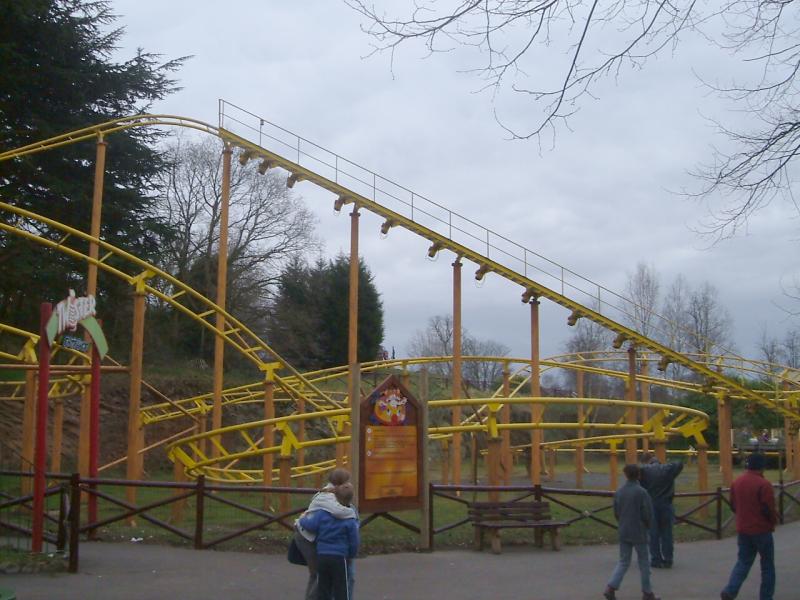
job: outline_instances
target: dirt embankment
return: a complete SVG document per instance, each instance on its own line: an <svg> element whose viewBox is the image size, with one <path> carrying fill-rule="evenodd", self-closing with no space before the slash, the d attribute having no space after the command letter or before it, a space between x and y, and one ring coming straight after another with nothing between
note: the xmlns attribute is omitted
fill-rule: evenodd
<svg viewBox="0 0 800 600"><path fill-rule="evenodd" d="M100 422L100 465L104 465L125 455L127 450L127 441L129 386L127 377L119 374L106 376L101 387ZM18 457L22 442L23 403L14 401L0 401L0 465L4 468L17 468L20 461ZM63 399L64 413L62 459L62 471L67 472L75 468L79 435L80 401L79 395ZM205 378L188 377L162 378L147 379L160 393L174 400L196 396L210 391L211 387ZM159 424L149 425L146 429L145 445L152 444L172 434L188 428L191 424L188 418L183 417ZM146 453L145 469L165 469L170 465L163 447ZM163 400L143 386L142 393L142 405L158 403ZM49 412L48 446L52 443L53 422L55 401L51 400Z"/></svg>

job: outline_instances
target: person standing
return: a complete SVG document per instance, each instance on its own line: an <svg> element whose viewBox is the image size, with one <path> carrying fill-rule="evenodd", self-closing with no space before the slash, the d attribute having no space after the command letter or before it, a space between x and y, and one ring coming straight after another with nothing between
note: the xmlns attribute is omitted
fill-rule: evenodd
<svg viewBox="0 0 800 600"><path fill-rule="evenodd" d="M651 566L655 568L669 568L673 567L674 551L673 531L674 515L673 501L675 490L675 480L683 469L683 463L676 461L663 464L654 456L649 453L645 453L642 458L641 486L648 492L652 501L654 516L650 529L650 544Z"/></svg>
<svg viewBox="0 0 800 600"><path fill-rule="evenodd" d="M339 519L357 519L357 514L353 507L343 505L337 501L335 494L338 487L349 482L350 474L346 469L336 468L331 471L328 483L317 493L313 497L306 511L295 523L294 541L306 561L309 573L309 577L306 588L305 600L318 600L318 572L316 538L316 534L302 526L302 517L317 511L324 511Z"/></svg>
<svg viewBox="0 0 800 600"><path fill-rule="evenodd" d="M774 552L773 531L778 520L772 485L764 477L765 458L763 454L751 454L747 460L745 473L741 475L733 482L730 492L731 505L736 517L738 557L727 584L720 594L721 600L731 600L735 599L754 562L756 554L760 555L761 579L759 600L773 600L776 581L774 561Z"/></svg>
<svg viewBox="0 0 800 600"><path fill-rule="evenodd" d="M339 519L323 509L308 513L299 520L303 528L316 534L318 586L318 599L351 600L351 591L348 578L348 561L356 557L359 545L359 524L356 518ZM353 499L353 486L349 482L338 486L335 491L335 496L340 505L349 507Z"/></svg>
<svg viewBox="0 0 800 600"><path fill-rule="evenodd" d="M615 592L619 589L626 572L630 565L633 550L636 550L641 581L643 600L661 600L654 595L650 579L650 568L648 548L648 532L652 518L652 503L648 493L639 485L640 467L634 464L628 464L623 471L627 480L614 494L614 513L618 523L620 559L608 582L603 595L606 600L616 600Z"/></svg>

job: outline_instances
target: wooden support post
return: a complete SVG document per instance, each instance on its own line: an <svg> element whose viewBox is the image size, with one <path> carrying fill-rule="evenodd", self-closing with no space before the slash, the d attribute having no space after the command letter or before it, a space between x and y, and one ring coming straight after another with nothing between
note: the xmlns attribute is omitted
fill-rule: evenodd
<svg viewBox="0 0 800 600"><path fill-rule="evenodd" d="M790 418L786 417L784 419L784 442L785 458L784 473L793 473L793 464L794 456L792 440L793 437Z"/></svg>
<svg viewBox="0 0 800 600"><path fill-rule="evenodd" d="M36 420L36 372L28 369L25 373L25 397L23 411L21 462L21 471L28 473L33 471L34 459L35 434ZM32 478L27 477L23 477L21 481L21 491L22 495L30 494L32 490Z"/></svg>
<svg viewBox="0 0 800 600"><path fill-rule="evenodd" d="M539 314L539 300L533 297L530 301L531 313L531 376L530 380L531 396L535 398L541 397L540 373ZM531 435L531 480L533 485L541 485L542 466L541 444L543 440L543 432L538 426L543 420L544 407L539 402L531 404L531 420L534 425Z"/></svg>
<svg viewBox="0 0 800 600"><path fill-rule="evenodd" d="M273 371L269 369L265 375L264 388L264 420L270 420L275 419L274 388ZM274 460L272 452L265 452L262 457L262 484L266 487L272 487L273 467ZM266 450L274 445L274 430L275 428L273 423L266 423L263 429L263 446ZM271 505L271 494L265 493L263 499L264 510L269 510Z"/></svg>
<svg viewBox="0 0 800 600"><path fill-rule="evenodd" d="M479 456L476 432L470 432L470 446L471 468L472 474L471 481L472 485L478 485L478 468Z"/></svg>
<svg viewBox="0 0 800 600"><path fill-rule="evenodd" d="M513 469L513 462L511 452L511 432L508 428L501 431L500 435L501 439L501 455L500 462L502 477L503 485L510 485L512 479ZM510 370L508 362L504 362L503 371L503 397L508 398L510 395ZM500 412L501 422L507 424L511 423L511 404L505 403Z"/></svg>
<svg viewBox="0 0 800 600"><path fill-rule="evenodd" d="M501 482L501 451L502 439L499 437L490 437L487 441L487 470L488 482L490 486L500 486ZM489 493L489 501L499 501L499 492L494 490Z"/></svg>
<svg viewBox="0 0 800 600"><path fill-rule="evenodd" d="M61 398L54 400L53 423L53 436L51 452L50 469L53 473L61 473L61 468L63 437L64 411L63 401Z"/></svg>
<svg viewBox="0 0 800 600"><path fill-rule="evenodd" d="M146 302L145 281L141 278L136 281L133 296L133 316L130 369L127 446L126 476L130 480L142 480L142 475L140 453L142 446L140 409L143 368L144 328L145 320ZM126 487L126 499L129 504L136 504L137 487ZM131 518L127 522L133 526L135 520Z"/></svg>
<svg viewBox="0 0 800 600"><path fill-rule="evenodd" d="M548 474L548 481L555 481L556 477L557 452L556 448L547 448Z"/></svg>
<svg viewBox="0 0 800 600"><path fill-rule="evenodd" d="M104 188L104 177L107 145L101 132L97 138L90 231L90 235L95 238L99 238L101 231L103 192ZM79 472L82 477L87 477L89 473L90 433L91 394L89 386L85 386L80 405L78 459ZM87 295L97 296L98 267L96 261L99 256L99 249L97 243L89 242L89 253L90 261L88 265L86 291ZM86 340L90 339L87 333Z"/></svg>
<svg viewBox="0 0 800 600"><path fill-rule="evenodd" d="M461 271L462 265L460 256L452 263L453 271L453 342L452 399L462 398L462 334L461 293ZM452 466L452 484L457 485L461 483L462 455L462 434L454 431L450 451ZM458 427L461 423L461 406L453 406L451 424Z"/></svg>
<svg viewBox="0 0 800 600"><path fill-rule="evenodd" d="M793 439L793 451L795 458L793 466L793 479L796 481L800 480L800 433L795 429Z"/></svg>
<svg viewBox="0 0 800 600"><path fill-rule="evenodd" d="M655 455L659 462L663 463L667 463L667 458L666 447L667 441L663 439L654 439L653 441L654 451Z"/></svg>
<svg viewBox="0 0 800 600"><path fill-rule="evenodd" d="M281 455L279 458L279 470L280 486L287 488L291 486L291 467L292 457ZM291 496L289 493L281 493L279 503L281 513L289 512Z"/></svg>
<svg viewBox="0 0 800 600"><path fill-rule="evenodd" d="M401 377L401 384L407 389L411 390L410 381L410 372L407 367L407 363L404 363L402 368Z"/></svg>
<svg viewBox="0 0 800 600"><path fill-rule="evenodd" d="M722 475L722 483L724 487L729 487L733 481L733 464L731 434L732 419L731 412L731 403L724 391L720 391L717 399L718 413L719 464Z"/></svg>
<svg viewBox="0 0 800 600"><path fill-rule="evenodd" d="M216 305L225 310L226 302L228 248L228 230L230 195L232 146L226 142L222 154L222 172L218 252ZM216 316L216 334L214 340L213 404L212 413L212 429L216 430L222 427L222 395L224 384L224 360L225 344L224 333L226 325L225 315L218 312ZM211 451L212 457L217 457L220 453L216 446L212 444Z"/></svg>
<svg viewBox="0 0 800 600"><path fill-rule="evenodd" d="M432 512L430 492L430 479L429 446L427 434L429 426L429 414L427 392L427 370L424 370L424 375L421 379L420 392L420 400L419 429L424 437L421 446L422 453L420 462L422 469L420 480L422 501L420 528L420 540L419 545L422 550L432 550Z"/></svg>
<svg viewBox="0 0 800 600"><path fill-rule="evenodd" d="M617 442L615 441L610 442L609 455L609 489L614 492L618 486L618 471Z"/></svg>
<svg viewBox="0 0 800 600"><path fill-rule="evenodd" d="M636 348L632 344L628 349L628 375L626 388L628 401L635 402L637 397L636 382ZM637 438L625 438L625 460L626 464L637 464ZM625 412L625 422L628 424L637 424L637 407L633 406L629 406Z"/></svg>
<svg viewBox="0 0 800 600"><path fill-rule="evenodd" d="M583 488L583 476L585 468L585 459L584 444L577 444L575 451L575 474L576 486L579 490ZM584 376L583 371L579 370L576 373L576 395L579 399L585 397ZM577 411L578 422L581 426L578 430L577 437L582 440L585 436L585 430L582 426L585 421L585 412L583 404L578 404Z"/></svg>
<svg viewBox="0 0 800 600"><path fill-rule="evenodd" d="M358 353L358 331L359 267L359 207L354 203L353 210L350 214L351 221L349 287L348 308L348 394L350 412L349 416L351 436L348 461L352 484L355 492L355 498L359 498L361 481L360 464L360 405L361 401L360 380L360 367Z"/></svg>
<svg viewBox="0 0 800 600"><path fill-rule="evenodd" d="M177 524L183 522L185 516L186 502L186 498L176 501L171 504L171 524ZM187 479L183 464L176 460L173 464L173 477L176 482L185 482ZM174 495L179 495L185 492L187 490L181 489L176 489Z"/></svg>
<svg viewBox="0 0 800 600"><path fill-rule="evenodd" d="M306 437L306 420L300 420L297 424L297 430L296 437L300 446L296 452L297 467L301 467L305 466L305 450L302 445L305 441ZM305 413L305 400L301 397L297 402L297 411L300 415Z"/></svg>
<svg viewBox="0 0 800 600"><path fill-rule="evenodd" d="M89 417L91 409L91 395L89 385L84 385L80 401L79 428L78 453L78 470L81 477L85 478L89 476ZM84 376L84 382L88 383L88 376ZM82 500L86 499L85 492Z"/></svg>
<svg viewBox="0 0 800 600"><path fill-rule="evenodd" d="M650 384L639 379L639 386L641 394L641 399L642 403L649 404L651 400L650 393ZM647 361L647 355L643 353L640 368L640 374L645 377L649 374L649 364ZM650 419L650 410L648 406L643 406L641 409L641 423L644 424ZM645 437L642 440L642 450L646 452L650 450L650 442L649 438Z"/></svg>
<svg viewBox="0 0 800 600"><path fill-rule="evenodd" d="M444 486L449 484L450 463L450 445L448 440L445 438L441 440L441 482Z"/></svg>
<svg viewBox="0 0 800 600"><path fill-rule="evenodd" d="M698 453L697 458L697 476L698 492L706 492L709 490L708 467L708 445L705 443L697 443L697 449ZM707 517L708 513L707 507L703 507L700 511L700 515L704 518ZM705 502L709 499L705 497L699 497L699 503Z"/></svg>

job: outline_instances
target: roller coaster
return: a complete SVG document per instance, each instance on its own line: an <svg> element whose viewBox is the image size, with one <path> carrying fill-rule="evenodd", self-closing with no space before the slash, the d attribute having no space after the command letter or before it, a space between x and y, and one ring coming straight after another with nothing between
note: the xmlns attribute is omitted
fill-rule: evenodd
<svg viewBox="0 0 800 600"><path fill-rule="evenodd" d="M676 390L715 396L719 409L720 463L730 464L731 402L763 406L782 418L786 429L787 466L800 472L800 449L798 445L800 370L739 357L729 352L693 354L678 351L653 338L668 339L675 326L656 314L655 332L647 337L624 324L638 307L626 298L414 192L228 102L220 101L218 126L179 116L142 114L114 120L0 153L2 162L88 140L103 141L118 132L138 127L187 128L221 139L228 166L234 152L242 165L252 162L261 174L272 168L285 171L289 188L303 181L330 192L335 211L352 205L351 234L357 258L358 218L362 210L378 217L381 236L398 226L428 241L428 257L448 252L453 258L454 313L460 311L461 267L465 261L474 264L476 281L490 273L518 285L523 303L530 308L531 357L446 356L379 360L301 374L259 335L225 309L224 296L213 301L165 271L99 238L99 222L85 232L18 207L11 198L0 199L0 231L56 253L61 253L130 285L136 298L153 298L210 332L228 351L238 353L264 375L254 383L225 389L221 357L215 361L214 391L190 398L171 399L141 378L142 344L133 346L130 370L109 358L110 365L130 373L131 393L128 455L109 464L129 463L128 476L141 474L141 454L163 448L182 474L230 483L269 483L317 475L347 460L353 394L365 395L369 374L397 373L440 417L431 421L429 441L441 444L444 459L451 465L442 475L460 481L461 437L466 434L503 439L503 462L509 474L514 451L530 451L531 476L535 484L543 471L543 451L564 447L608 446L615 461L617 446L624 445L628 460L643 445L664 453L668 436L688 437L705 461L708 414L673 401ZM613 350L539 358L539 305L544 299L565 308L567 326L585 318L614 334ZM88 383L87 355L57 346L56 351L68 357L48 392L54 402L79 395ZM36 367L38 335L0 323L3 368ZM499 365L504 381L491 393L472 398L461 380L461 365L467 360ZM541 394L541 375L549 370L575 373L576 396L554 397ZM586 375L622 380L623 398L588 398L584 383ZM0 401L27 403L33 394L30 376L22 381L0 381ZM264 419L222 426L223 414L247 404L264 406ZM181 433L145 446L144 433L150 425L167 421L184 422ZM452 387L432 396L428 388L429 371L443 365L451 371ZM773 383L770 390L753 390L741 383L744 376L765 378ZM26 416L22 454L30 454L32 421ZM650 388L664 388L669 402L651 402ZM147 387L160 402L140 405L141 387ZM530 432L530 443L512 445L511 432ZM544 441L545 430L563 432L560 437ZM143 314L135 314L133 328L142 327Z"/></svg>

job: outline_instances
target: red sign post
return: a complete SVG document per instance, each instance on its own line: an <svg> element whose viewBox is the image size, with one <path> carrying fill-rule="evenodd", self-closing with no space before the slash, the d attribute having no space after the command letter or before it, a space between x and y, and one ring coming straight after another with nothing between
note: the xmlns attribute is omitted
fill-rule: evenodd
<svg viewBox="0 0 800 600"><path fill-rule="evenodd" d="M34 465L33 513L32 534L32 544L31 548L33 552L41 552L43 544L44 509L46 477L48 403L50 364L50 348L46 332L46 327L51 317L53 306L49 303L42 303L40 311L41 322L40 327L38 389Z"/></svg>

